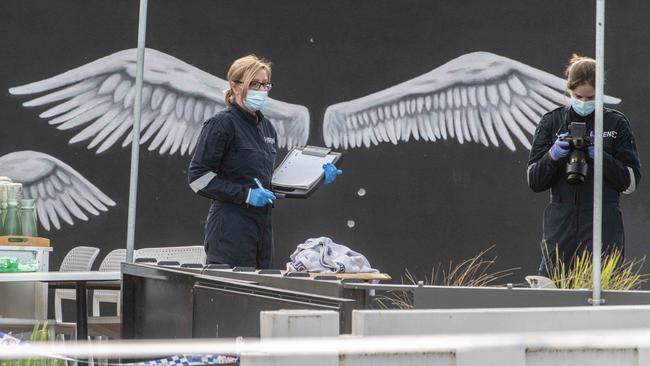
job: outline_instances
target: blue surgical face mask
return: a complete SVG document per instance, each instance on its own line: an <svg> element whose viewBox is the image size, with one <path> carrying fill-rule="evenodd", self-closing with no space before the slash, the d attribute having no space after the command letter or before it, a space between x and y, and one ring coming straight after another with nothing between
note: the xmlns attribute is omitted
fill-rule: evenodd
<svg viewBox="0 0 650 366"><path fill-rule="evenodd" d="M267 100L268 96L268 92L264 91L248 90L245 100L243 102L245 107L253 111L259 111L265 104Z"/></svg>
<svg viewBox="0 0 650 366"><path fill-rule="evenodd" d="M586 116L594 112L595 108L595 101L582 101L575 98L571 98L571 106L576 113L581 116Z"/></svg>

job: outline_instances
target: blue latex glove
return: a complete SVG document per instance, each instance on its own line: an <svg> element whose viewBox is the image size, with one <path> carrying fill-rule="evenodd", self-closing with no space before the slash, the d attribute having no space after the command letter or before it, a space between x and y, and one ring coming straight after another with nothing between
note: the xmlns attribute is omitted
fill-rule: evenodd
<svg viewBox="0 0 650 366"><path fill-rule="evenodd" d="M567 136L567 132L559 136L549 150L549 154L553 160L558 160L561 158L567 157L570 152L570 148L569 150L570 145L568 141L561 141L562 137Z"/></svg>
<svg viewBox="0 0 650 366"><path fill-rule="evenodd" d="M258 207L262 207L268 204L272 204L276 197L272 192L266 189L256 188L251 188L248 197L247 203L252 206Z"/></svg>
<svg viewBox="0 0 650 366"><path fill-rule="evenodd" d="M591 159L594 159L594 155L595 149L594 145L590 145L589 147L588 145L588 154Z"/></svg>
<svg viewBox="0 0 650 366"><path fill-rule="evenodd" d="M329 184L333 182L336 178L337 176L342 174L343 170L337 169L335 165L330 163L326 163L322 167L325 173L325 177L324 182L325 184Z"/></svg>

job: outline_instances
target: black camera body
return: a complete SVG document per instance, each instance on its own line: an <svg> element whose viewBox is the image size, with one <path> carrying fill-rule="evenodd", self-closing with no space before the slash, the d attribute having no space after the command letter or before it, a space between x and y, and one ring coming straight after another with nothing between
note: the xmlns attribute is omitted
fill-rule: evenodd
<svg viewBox="0 0 650 366"><path fill-rule="evenodd" d="M566 166L566 179L569 184L576 184L584 182L588 171L588 164L587 160L588 154L588 147L593 144L592 136L588 135L586 124L582 122L571 122L569 125L569 131L567 135L562 137L562 141L566 141L570 143L570 147L571 151L569 159Z"/></svg>

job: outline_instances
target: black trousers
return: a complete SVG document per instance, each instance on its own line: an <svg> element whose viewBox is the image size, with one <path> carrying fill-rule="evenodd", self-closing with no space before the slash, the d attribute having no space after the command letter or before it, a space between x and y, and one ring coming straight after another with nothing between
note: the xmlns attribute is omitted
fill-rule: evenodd
<svg viewBox="0 0 650 366"><path fill-rule="evenodd" d="M551 201L546 207L543 220L543 239L541 243L542 258L538 271L539 275L548 276L548 268L558 267L558 263L563 263L567 270L571 265L575 256L584 252L592 253L593 247L593 210L591 205L579 206ZM624 256L624 248L625 240L622 217L618 204L604 203L602 214L602 254L604 255L615 249L620 250ZM558 260L556 253L560 256Z"/></svg>
<svg viewBox="0 0 650 366"><path fill-rule="evenodd" d="M210 209L206 223L205 242L208 263L227 264L233 267L251 267L265 269L273 267L274 252L271 213L271 207L251 207L214 201Z"/></svg>

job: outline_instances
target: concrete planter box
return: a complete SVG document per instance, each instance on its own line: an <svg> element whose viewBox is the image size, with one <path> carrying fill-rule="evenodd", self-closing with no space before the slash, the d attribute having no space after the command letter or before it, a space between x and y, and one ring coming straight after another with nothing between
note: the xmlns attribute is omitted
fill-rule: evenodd
<svg viewBox="0 0 650 366"><path fill-rule="evenodd" d="M452 309L485 308L545 307L574 306L587 306L591 305L592 290L588 289L571 290L567 289L529 288L505 287L463 287L441 286L393 285L345 284L344 288L355 289L361 289L384 292L389 291L405 291L413 294L414 309ZM601 297L604 301L604 306L617 305L650 305L650 291L601 291Z"/></svg>
<svg viewBox="0 0 650 366"><path fill-rule="evenodd" d="M551 289L513 288L467 287L424 286L413 286L414 304L415 309L485 308L542 307L573 306L590 306L592 293L590 289L574 290ZM603 291L601 296L605 301L604 306L617 305L650 305L650 291Z"/></svg>

